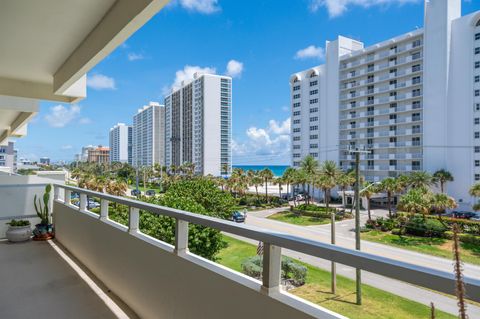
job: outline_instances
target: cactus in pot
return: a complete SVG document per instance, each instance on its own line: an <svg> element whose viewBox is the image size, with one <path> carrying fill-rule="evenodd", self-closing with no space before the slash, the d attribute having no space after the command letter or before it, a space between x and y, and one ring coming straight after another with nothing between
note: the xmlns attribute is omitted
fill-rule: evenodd
<svg viewBox="0 0 480 319"><path fill-rule="evenodd" d="M36 212L37 216L40 218L41 222L36 225L36 229L34 231L35 238L40 239L48 239L52 237L52 226L50 222L50 210L49 208L50 194L52 187L49 183L45 188L45 192L42 198L37 198L37 195L34 196L34 205Z"/></svg>

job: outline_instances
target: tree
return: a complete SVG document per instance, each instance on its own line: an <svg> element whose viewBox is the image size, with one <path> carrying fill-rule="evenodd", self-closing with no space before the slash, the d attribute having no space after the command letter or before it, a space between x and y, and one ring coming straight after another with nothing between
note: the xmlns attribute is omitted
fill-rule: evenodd
<svg viewBox="0 0 480 319"><path fill-rule="evenodd" d="M429 191L424 188L412 188L405 194L401 197L398 205L400 209L405 211L413 215L421 213L425 219L425 215L429 213L431 207L432 201L431 199L432 195Z"/></svg>
<svg viewBox="0 0 480 319"><path fill-rule="evenodd" d="M330 195L331 189L335 187L337 185L337 181L338 179L342 174L341 170L337 167L335 162L333 161L327 160L321 164L320 168L318 173L325 178L323 185L332 186L327 189L324 200L327 206L330 200Z"/></svg>
<svg viewBox="0 0 480 319"><path fill-rule="evenodd" d="M278 177L274 179L274 184L277 185L278 185L279 194L279 198L283 197L282 196L281 189L282 191L282 186L284 183L283 179L282 177Z"/></svg>
<svg viewBox="0 0 480 319"><path fill-rule="evenodd" d="M310 202L310 185L313 181L314 177L317 172L319 166L318 161L314 159L313 155L308 155L301 161L300 165L300 169L304 172L305 172L307 179L307 191L308 195L306 201L308 205Z"/></svg>
<svg viewBox="0 0 480 319"><path fill-rule="evenodd" d="M402 187L395 178L390 177L381 181L380 185L379 186L379 190L386 192L387 196L389 215L390 218L392 218L392 209L391 204L393 196L395 196L398 192L402 191Z"/></svg>
<svg viewBox="0 0 480 319"><path fill-rule="evenodd" d="M433 179L435 183L439 183L441 192L444 193L444 187L447 182L452 182L454 179L453 175L448 171L444 169L443 169L436 171L433 175Z"/></svg>
<svg viewBox="0 0 480 319"><path fill-rule="evenodd" d="M234 168L231 175L227 182L228 185L230 190L234 192L236 194L245 195L245 190L248 189L248 178L244 171L243 170L239 168Z"/></svg>
<svg viewBox="0 0 480 319"><path fill-rule="evenodd" d="M303 185L303 188L305 188L305 184L307 183L308 179L308 177L305 171L300 169L296 170L294 175L292 184L295 185ZM294 195L294 206L296 206L296 198Z"/></svg>
<svg viewBox="0 0 480 319"><path fill-rule="evenodd" d="M474 197L476 202L476 198L480 197L480 183L477 183L470 187L469 194ZM480 207L479 203L477 203L473 205L473 209L476 210L476 211L480 209Z"/></svg>
<svg viewBox="0 0 480 319"><path fill-rule="evenodd" d="M444 213L446 209L453 209L457 207L457 203L456 203L455 199L443 193L438 193L431 196L431 207L438 215L441 220L441 216L443 212Z"/></svg>
<svg viewBox="0 0 480 319"><path fill-rule="evenodd" d="M434 181L432 175L427 172L423 171L419 171L417 172L413 172L409 175L409 179L411 187L416 188L420 188L429 189L430 186L434 185Z"/></svg>
<svg viewBox="0 0 480 319"><path fill-rule="evenodd" d="M372 195L373 195L378 192L377 191L376 188L374 184L370 182L366 182L363 184L363 188L360 193L360 196L365 197L367 201L367 205L368 219L370 222L371 218L371 213L370 204Z"/></svg>
<svg viewBox="0 0 480 319"><path fill-rule="evenodd" d="M342 195L343 209L346 210L346 197L345 193L348 187L349 187L355 183L355 178L354 171L350 171L352 172L343 172L338 176L337 180L337 184L340 188L342 192Z"/></svg>
<svg viewBox="0 0 480 319"><path fill-rule="evenodd" d="M262 170L261 170L259 174L263 179L265 186L265 198L267 204L269 202L268 195L268 182L271 181L274 176L272 171L270 169L266 168Z"/></svg>
<svg viewBox="0 0 480 319"><path fill-rule="evenodd" d="M259 200L259 198L258 187L262 185L263 184L263 180L258 171L249 170L247 173L247 174L249 177L249 184L250 186L254 186L255 188L257 200Z"/></svg>
<svg viewBox="0 0 480 319"><path fill-rule="evenodd" d="M287 188L287 197L290 193L290 191L289 186L294 183L296 171L294 168L290 167L288 167L284 172L282 176L284 182Z"/></svg>

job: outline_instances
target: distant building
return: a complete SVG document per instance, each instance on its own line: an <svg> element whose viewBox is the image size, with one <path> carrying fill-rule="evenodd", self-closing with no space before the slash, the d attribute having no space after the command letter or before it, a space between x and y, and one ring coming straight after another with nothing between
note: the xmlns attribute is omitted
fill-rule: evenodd
<svg viewBox="0 0 480 319"><path fill-rule="evenodd" d="M0 171L3 172L11 174L16 172L16 163L15 159L16 155L16 151L14 149L14 143L12 142L8 142L8 145L4 146L0 146Z"/></svg>
<svg viewBox="0 0 480 319"><path fill-rule="evenodd" d="M166 145L165 150L167 167L173 165L178 166L186 162L195 164L195 174L220 176L231 172L231 137L232 81L230 77L207 74L195 74L193 79L187 82L182 82L181 87L175 90L165 98L165 123Z"/></svg>
<svg viewBox="0 0 480 319"><path fill-rule="evenodd" d="M39 164L42 165L50 165L50 158L46 157L41 157L43 158L40 158Z"/></svg>
<svg viewBox="0 0 480 319"><path fill-rule="evenodd" d="M137 114L133 117L132 152L132 162L135 167L147 166L151 166L156 163L164 165L165 161L165 107L156 102L150 102L150 104L138 110Z"/></svg>
<svg viewBox="0 0 480 319"><path fill-rule="evenodd" d="M133 128L123 123L119 123L110 129L109 137L110 155L110 162L120 162L125 163L132 164L132 140Z"/></svg>
<svg viewBox="0 0 480 319"><path fill-rule="evenodd" d="M90 163L98 163L100 164L105 163L109 163L110 159L110 148L108 147L104 147L100 145L101 146L95 147L97 148L89 149L88 152L87 161Z"/></svg>
<svg viewBox="0 0 480 319"><path fill-rule="evenodd" d="M87 146L82 147L82 150L80 156L80 161L85 162L89 161L88 160L88 154L89 150L95 149L95 146L91 145Z"/></svg>

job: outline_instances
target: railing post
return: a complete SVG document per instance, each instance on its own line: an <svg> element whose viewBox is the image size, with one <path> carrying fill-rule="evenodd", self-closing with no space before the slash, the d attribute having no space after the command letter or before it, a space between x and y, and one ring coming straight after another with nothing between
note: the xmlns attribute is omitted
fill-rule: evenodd
<svg viewBox="0 0 480 319"><path fill-rule="evenodd" d="M129 210L129 233L130 233L134 234L138 232L139 226L139 209L134 207L130 207Z"/></svg>
<svg viewBox="0 0 480 319"><path fill-rule="evenodd" d="M53 186L54 188L54 199L55 201L59 200L60 190L58 186Z"/></svg>
<svg viewBox="0 0 480 319"><path fill-rule="evenodd" d="M177 218L176 220L175 233L175 249L174 251L177 255L186 254L188 250L188 242L189 228L189 224L187 221L181 220Z"/></svg>
<svg viewBox="0 0 480 319"><path fill-rule="evenodd" d="M268 243L264 243L263 256L263 266L262 281L263 279L262 289L266 294L270 294L279 291L280 287L281 279L281 247L273 245Z"/></svg>
<svg viewBox="0 0 480 319"><path fill-rule="evenodd" d="M83 212L86 211L87 205L87 195L83 193L80 193L79 210Z"/></svg>
<svg viewBox="0 0 480 319"><path fill-rule="evenodd" d="M100 217L98 217L102 220L106 220L108 219L109 209L109 201L104 199L101 199L100 208Z"/></svg>
<svg viewBox="0 0 480 319"><path fill-rule="evenodd" d="M64 204L67 205L71 204L71 193L73 193L69 190L67 189L64 189Z"/></svg>

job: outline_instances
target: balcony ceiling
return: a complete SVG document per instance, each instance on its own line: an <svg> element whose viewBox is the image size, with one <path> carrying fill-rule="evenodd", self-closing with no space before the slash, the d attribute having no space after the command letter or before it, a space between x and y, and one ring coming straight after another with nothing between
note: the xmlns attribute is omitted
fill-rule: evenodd
<svg viewBox="0 0 480 319"><path fill-rule="evenodd" d="M86 73L90 70L158 12L170 0L5 0L1 0L0 5L0 95L40 100L48 100L72 103L86 96ZM2 103L0 103L0 119L6 118ZM0 131L0 143L5 142L2 131Z"/></svg>

